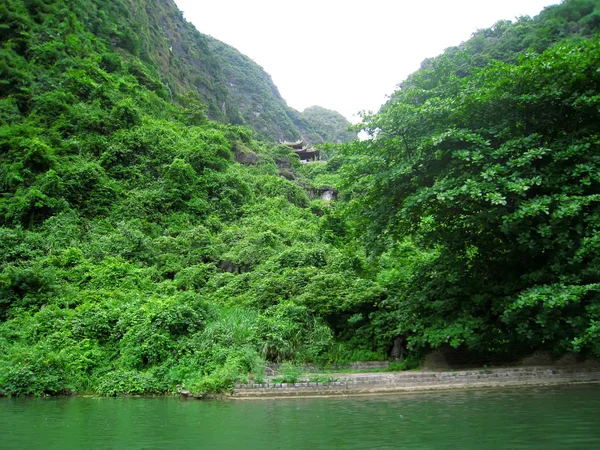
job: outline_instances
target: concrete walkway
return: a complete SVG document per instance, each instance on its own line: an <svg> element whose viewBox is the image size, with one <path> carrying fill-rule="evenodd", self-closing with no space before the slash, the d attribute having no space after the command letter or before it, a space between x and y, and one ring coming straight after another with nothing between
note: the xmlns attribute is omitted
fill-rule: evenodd
<svg viewBox="0 0 600 450"><path fill-rule="evenodd" d="M555 366L507 367L503 368L449 371L419 371L337 374L325 374L335 380L324 383L304 381L293 384L267 382L269 383L237 385L231 398L290 397L299 396L306 397L321 396L373 394L394 392L448 389L534 385L551 385L600 382L600 365L577 365L575 366Z"/></svg>

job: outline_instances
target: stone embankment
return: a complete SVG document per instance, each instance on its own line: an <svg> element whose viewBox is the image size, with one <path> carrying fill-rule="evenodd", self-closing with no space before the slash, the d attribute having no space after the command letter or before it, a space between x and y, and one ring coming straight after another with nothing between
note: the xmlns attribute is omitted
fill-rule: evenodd
<svg viewBox="0 0 600 450"><path fill-rule="evenodd" d="M333 381L324 382L310 381L291 383L280 383L246 384L236 386L231 398L241 398L311 396L324 396L370 394L441 389L492 387L532 385L551 385L600 382L600 365L584 365L567 367L521 367L448 371L418 371L344 374L327 374Z"/></svg>

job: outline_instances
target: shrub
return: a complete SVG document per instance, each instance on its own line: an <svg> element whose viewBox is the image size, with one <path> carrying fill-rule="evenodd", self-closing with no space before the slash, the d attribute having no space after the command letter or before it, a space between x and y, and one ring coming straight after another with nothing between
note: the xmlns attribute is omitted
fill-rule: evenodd
<svg viewBox="0 0 600 450"><path fill-rule="evenodd" d="M297 383L302 375L303 371L302 366L288 361L281 363L279 370L279 375L273 379L273 382L278 383Z"/></svg>
<svg viewBox="0 0 600 450"><path fill-rule="evenodd" d="M108 396L127 395L139 395L153 393L166 393L168 390L167 386L157 380L150 372L145 372L114 370L105 374L99 378L98 383L95 390L97 394Z"/></svg>

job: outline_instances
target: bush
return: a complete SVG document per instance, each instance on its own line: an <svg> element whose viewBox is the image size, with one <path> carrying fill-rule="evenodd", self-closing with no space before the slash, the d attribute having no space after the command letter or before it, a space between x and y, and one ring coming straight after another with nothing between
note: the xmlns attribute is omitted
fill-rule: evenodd
<svg viewBox="0 0 600 450"><path fill-rule="evenodd" d="M144 372L115 370L107 373L99 378L98 383L95 390L97 394L106 396L129 395L136 395L160 393L164 393L168 392L168 388L165 384L160 382L149 372Z"/></svg>
<svg viewBox="0 0 600 450"><path fill-rule="evenodd" d="M119 55L115 53L104 53L101 57L101 67L107 72L111 73L120 71L122 66L121 59Z"/></svg>
<svg viewBox="0 0 600 450"><path fill-rule="evenodd" d="M298 382L301 377L303 373L302 366L288 361L282 363L279 367L279 375L273 379L273 382L278 383L289 383L293 384Z"/></svg>

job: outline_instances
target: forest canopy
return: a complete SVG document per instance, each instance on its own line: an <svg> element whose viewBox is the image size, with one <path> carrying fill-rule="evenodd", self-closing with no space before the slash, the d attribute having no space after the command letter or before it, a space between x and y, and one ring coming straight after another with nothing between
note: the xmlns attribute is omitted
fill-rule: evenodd
<svg viewBox="0 0 600 450"><path fill-rule="evenodd" d="M408 239L439 254L416 273L410 290L398 291L399 312L398 333L406 334L414 345L438 346L444 342L486 352L546 348L559 352L579 350L597 353L600 274L597 235L600 218L599 87L600 46L597 40L575 39L558 43L541 54L524 54L515 65L495 61L465 77L442 71L422 72L411 78L379 115L369 118L367 127L376 138L348 146L342 180L359 180L348 184L355 198L350 202L374 247L384 251L387 244Z"/></svg>
<svg viewBox="0 0 600 450"><path fill-rule="evenodd" d="M600 85L599 3L593 0L570 0L544 10L538 17L498 23L423 64L421 69L405 79L382 109L359 124L372 138L344 144L346 123L334 112L315 107L294 115L280 104L269 80L237 52L193 30L170 0L125 1L79 0L73 2L8 0L0 4L0 395L51 395L77 393L112 395L174 392L178 384L197 392L225 392L239 381L264 379L266 363L327 365L362 360L389 359L394 341L403 343L397 368L412 368L431 350L449 345L490 361L516 360L536 350L600 357L599 241L600 213ZM329 160L304 165L289 147L277 144L280 131L299 138L301 126L315 141L332 143L321 151ZM256 88L256 103L240 105L247 91L227 91L228 81L242 79ZM263 94L268 97L260 120L248 121ZM334 192L338 201L322 200L323 192Z"/></svg>

